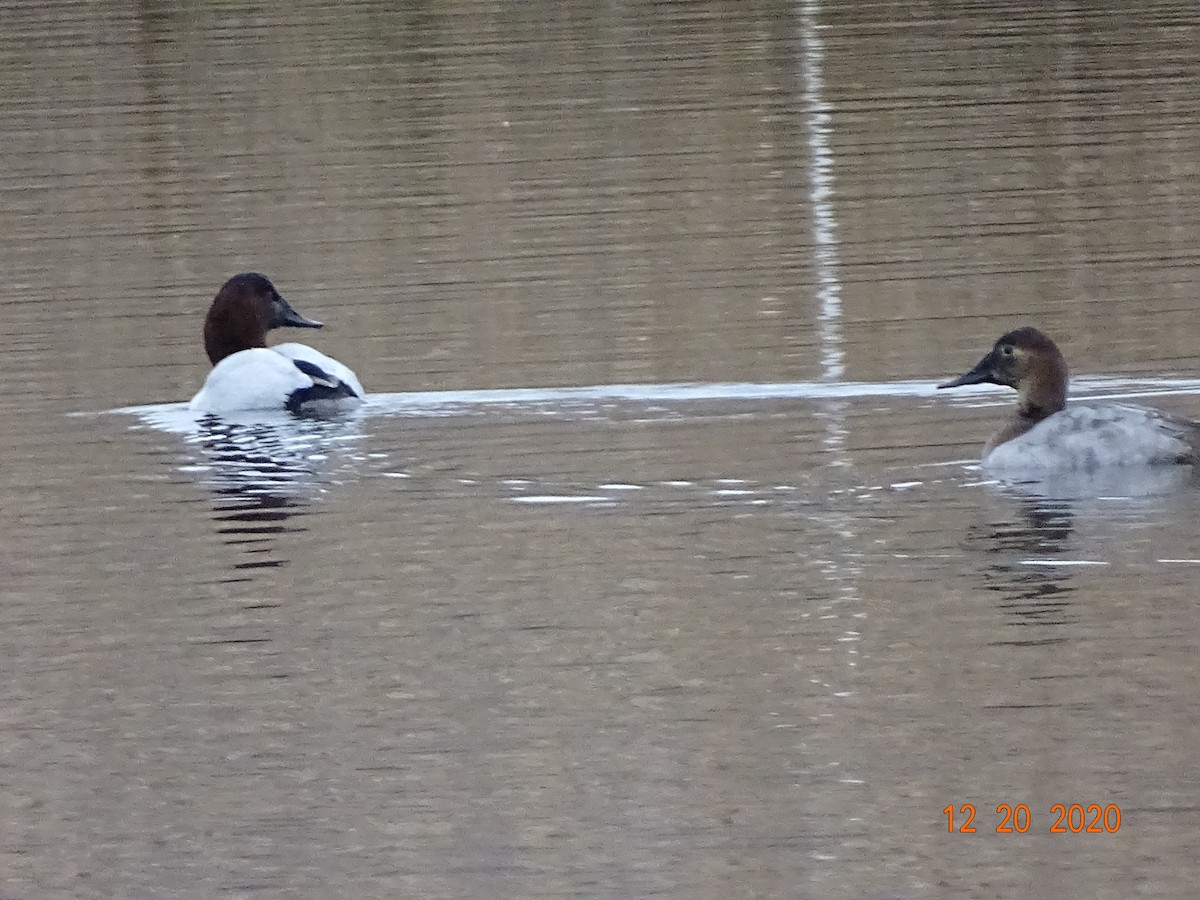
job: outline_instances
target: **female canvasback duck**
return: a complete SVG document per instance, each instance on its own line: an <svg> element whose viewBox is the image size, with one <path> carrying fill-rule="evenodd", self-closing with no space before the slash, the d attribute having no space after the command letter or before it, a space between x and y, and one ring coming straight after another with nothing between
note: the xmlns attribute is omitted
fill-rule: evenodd
<svg viewBox="0 0 1200 900"><path fill-rule="evenodd" d="M1078 402L1066 407L1068 372L1065 360L1053 340L1033 327L1023 327L1004 334L972 370L937 387L946 388L987 383L1011 387L1019 391L1016 415L985 445L981 462L989 468L1093 472L1104 467L1195 464L1200 443L1200 424L1153 409L1129 404L1098 401Z"/></svg>
<svg viewBox="0 0 1200 900"><path fill-rule="evenodd" d="M244 273L230 278L217 293L204 323L204 344L213 367L204 384L188 406L193 411L217 414L249 410L331 411L361 402L365 392L355 374L346 366L301 343L286 343L266 348L266 332L278 327L322 328L323 324L300 315L278 292L268 278L258 273Z"/></svg>

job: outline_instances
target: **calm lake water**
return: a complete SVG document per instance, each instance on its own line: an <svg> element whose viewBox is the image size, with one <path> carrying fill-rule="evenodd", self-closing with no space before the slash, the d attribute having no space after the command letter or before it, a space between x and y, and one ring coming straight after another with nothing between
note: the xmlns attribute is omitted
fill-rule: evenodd
<svg viewBox="0 0 1200 900"><path fill-rule="evenodd" d="M294 3L285 14L246 4L7 3L0 35L0 257L7 287L0 293L0 505L10 521L0 545L0 898L152 897L703 898L1192 898L1200 875L1199 490L1189 478L1027 486L991 481L971 463L1013 398L996 389L937 395L932 385L971 366L1005 329L1034 323L1061 342L1085 395L1130 397L1200 418L1200 17L1193 3L581 2L362 3ZM300 310L328 326L299 336L354 367L373 396L360 415L336 422L196 420L179 409L205 379L202 315L225 277L262 270Z"/></svg>

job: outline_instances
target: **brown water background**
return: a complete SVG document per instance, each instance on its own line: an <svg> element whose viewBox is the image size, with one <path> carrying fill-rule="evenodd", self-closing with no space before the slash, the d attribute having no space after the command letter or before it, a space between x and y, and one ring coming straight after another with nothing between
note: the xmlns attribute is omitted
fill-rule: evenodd
<svg viewBox="0 0 1200 900"><path fill-rule="evenodd" d="M7 3L0 7L0 512L0 897L1193 898L1200 871L1200 704L1197 677L1200 494L1192 486L1137 500L1122 489L1057 500L992 483L968 464L1011 399L999 393L935 397L931 383L964 370L1007 328L1034 323L1056 338L1081 376L1124 375L1161 390L1200 371L1200 14L1192 2L479 2L435 3ZM329 324L301 337L354 367L375 398L361 419L331 426L169 429L161 416L72 415L187 400L206 376L199 323L220 282L246 269L265 271L300 310ZM1053 804L1119 807L1117 833L1051 833ZM1027 833L996 833L998 804L1029 806ZM1200 418L1200 392L1187 388L1148 402ZM944 807L977 806L976 834L948 833ZM1136 393L1134 385L1082 378L1084 390ZM696 383L683 398L662 385Z"/></svg>

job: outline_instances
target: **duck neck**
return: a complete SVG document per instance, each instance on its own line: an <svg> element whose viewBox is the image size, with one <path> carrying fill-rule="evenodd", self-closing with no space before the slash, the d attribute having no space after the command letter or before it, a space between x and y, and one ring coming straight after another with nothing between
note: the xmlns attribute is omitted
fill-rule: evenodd
<svg viewBox="0 0 1200 900"><path fill-rule="evenodd" d="M1054 370L1038 374L1021 385L1018 398L1018 415L1031 423L1035 423L1065 408L1067 391L1067 378L1065 366L1058 366Z"/></svg>
<svg viewBox="0 0 1200 900"><path fill-rule="evenodd" d="M232 307L210 313L205 322L204 333L205 348L212 364L215 365L226 357L246 349L266 347L266 329L253 309Z"/></svg>

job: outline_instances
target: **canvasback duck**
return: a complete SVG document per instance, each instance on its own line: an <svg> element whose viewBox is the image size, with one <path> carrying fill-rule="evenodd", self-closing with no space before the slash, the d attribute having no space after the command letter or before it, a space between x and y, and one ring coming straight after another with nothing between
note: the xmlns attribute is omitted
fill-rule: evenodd
<svg viewBox="0 0 1200 900"><path fill-rule="evenodd" d="M1200 442L1200 424L1153 409L1130 404L1098 401L1076 402L1067 407L1068 368L1060 350L1048 336L1029 326L1006 332L972 370L937 387L946 388L986 383L1011 387L1019 391L1016 415L985 445L981 461L987 468L1091 472L1112 466L1187 465L1195 463Z"/></svg>
<svg viewBox="0 0 1200 900"><path fill-rule="evenodd" d="M286 409L295 413L330 411L360 402L365 393L358 379L348 367L301 343L286 343L267 348L266 332L277 327L322 328L323 324L300 315L261 273L245 273L231 277L219 290L208 312L204 326L204 345L213 366L204 384L189 404L190 410L216 414L249 410Z"/></svg>

